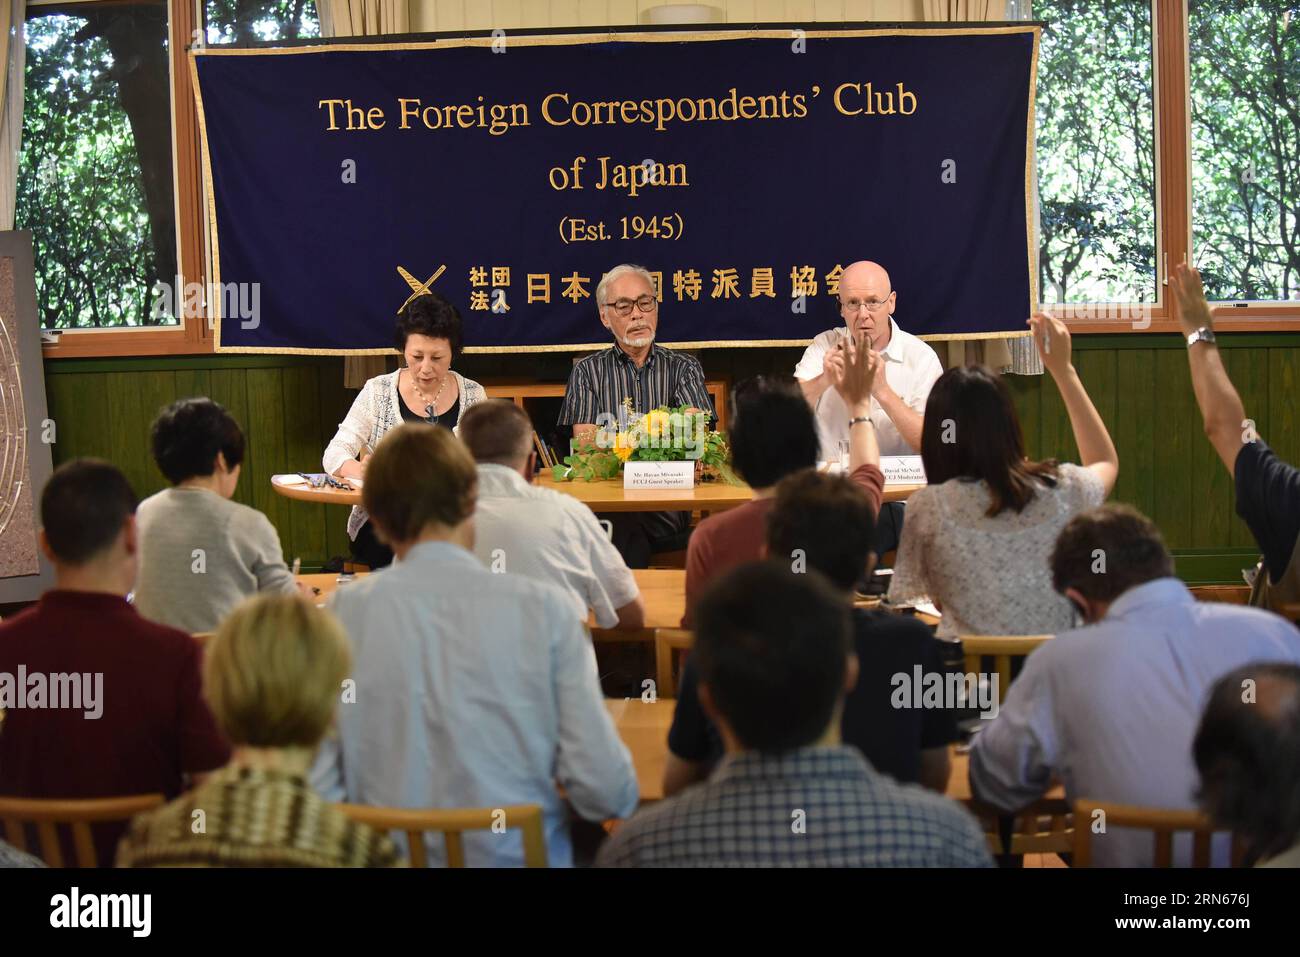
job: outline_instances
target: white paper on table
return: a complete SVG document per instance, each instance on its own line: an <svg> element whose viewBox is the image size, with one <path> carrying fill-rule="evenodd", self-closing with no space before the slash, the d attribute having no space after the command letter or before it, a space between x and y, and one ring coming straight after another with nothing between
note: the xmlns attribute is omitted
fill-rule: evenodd
<svg viewBox="0 0 1300 957"><path fill-rule="evenodd" d="M283 486L295 486L309 484L307 479L300 475L276 474L271 479L273 484Z"/></svg>
<svg viewBox="0 0 1300 957"><path fill-rule="evenodd" d="M885 477L885 485L923 485L927 483L921 456L917 455L907 456L881 456L881 469Z"/></svg>

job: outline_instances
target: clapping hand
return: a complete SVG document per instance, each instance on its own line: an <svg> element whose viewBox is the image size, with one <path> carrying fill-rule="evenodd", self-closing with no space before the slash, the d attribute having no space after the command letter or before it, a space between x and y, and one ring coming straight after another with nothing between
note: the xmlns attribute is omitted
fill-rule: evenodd
<svg viewBox="0 0 1300 957"><path fill-rule="evenodd" d="M843 340L840 347L843 358L832 378L832 383L846 405L852 408L870 402L882 359L879 354L870 348L869 342L865 337L859 341L849 337Z"/></svg>

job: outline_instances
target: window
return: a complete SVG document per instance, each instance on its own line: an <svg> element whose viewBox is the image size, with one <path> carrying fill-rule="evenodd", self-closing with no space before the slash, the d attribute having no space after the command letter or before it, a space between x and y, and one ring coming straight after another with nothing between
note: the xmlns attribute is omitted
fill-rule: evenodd
<svg viewBox="0 0 1300 957"><path fill-rule="evenodd" d="M1046 22L1040 47L1037 106L1037 148L1039 207L1039 297L1044 303L1153 302L1157 299L1156 249L1157 245L1152 7L1136 0L1034 0L1031 16Z"/></svg>
<svg viewBox="0 0 1300 957"><path fill-rule="evenodd" d="M319 23L314 0L205 0L205 30L207 43L212 44L294 40L319 36Z"/></svg>
<svg viewBox="0 0 1300 957"><path fill-rule="evenodd" d="M166 3L162 0L145 0L130 5L88 6L74 14L42 12L50 8L30 7L26 23L25 99L15 218L16 226L33 231L38 314L43 327L61 329L178 324L170 310L155 308L153 292L158 282L172 283L177 272L177 258Z"/></svg>
<svg viewBox="0 0 1300 957"><path fill-rule="evenodd" d="M1300 299L1300 2L1280 0L1190 0L1188 18L1192 122L1192 209L1193 254L1211 299L1247 301Z"/></svg>

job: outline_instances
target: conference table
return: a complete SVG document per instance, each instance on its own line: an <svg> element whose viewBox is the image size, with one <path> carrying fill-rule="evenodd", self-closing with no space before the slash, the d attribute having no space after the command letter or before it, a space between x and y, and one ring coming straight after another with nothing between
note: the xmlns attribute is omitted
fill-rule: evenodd
<svg viewBox="0 0 1300 957"><path fill-rule="evenodd" d="M646 625L644 630L651 631L657 628L677 628L684 612L685 604L685 572L681 569L634 569L633 575L644 600ZM362 572L352 576L341 576L335 573L300 574L297 579L315 590L317 599L322 602L344 582L363 578L368 573ZM609 636L616 639L619 633L610 631ZM597 630L602 637L608 633ZM640 632L625 632L634 636Z"/></svg>
<svg viewBox="0 0 1300 957"><path fill-rule="evenodd" d="M620 479L557 482L545 470L534 478L535 485L569 495L588 505L595 512L698 511L705 514L730 509L752 500L754 491L747 485L734 486L720 481L702 482L690 489L625 489ZM286 480L296 478L292 475L273 475L271 481L274 492L290 499L320 504L351 506L361 504L361 491L356 488L342 489L329 486L314 488L307 484L286 484ZM905 501L913 492L924 486L912 484L885 485L883 497L884 502Z"/></svg>

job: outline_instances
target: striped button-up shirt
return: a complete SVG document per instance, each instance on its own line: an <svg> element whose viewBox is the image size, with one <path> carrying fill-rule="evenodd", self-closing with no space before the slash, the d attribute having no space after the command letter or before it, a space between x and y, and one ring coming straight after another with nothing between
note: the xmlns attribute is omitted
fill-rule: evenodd
<svg viewBox="0 0 1300 957"><path fill-rule="evenodd" d="M947 798L913 785L901 785L874 770L856 749L844 746L806 747L779 756L748 752L728 755L707 782L689 788L680 795L647 808L622 824L600 850L598 865L621 867L991 867L992 863L981 828L967 811Z"/></svg>
<svg viewBox="0 0 1300 957"><path fill-rule="evenodd" d="M613 416L617 422L624 400L630 399L634 412L643 414L661 406L688 406L712 411L701 365L694 356L653 345L644 364L639 369L628 355L616 346L587 356L575 364L568 382L558 425L567 426L582 423L599 424L596 417L603 413Z"/></svg>

